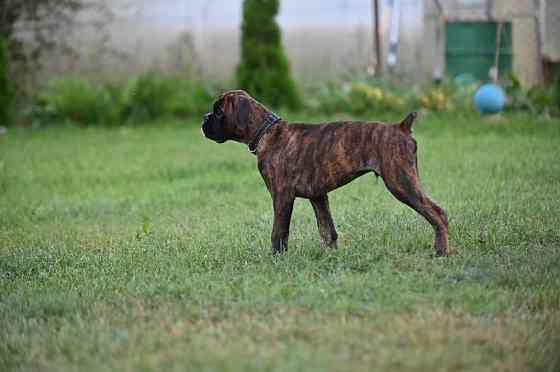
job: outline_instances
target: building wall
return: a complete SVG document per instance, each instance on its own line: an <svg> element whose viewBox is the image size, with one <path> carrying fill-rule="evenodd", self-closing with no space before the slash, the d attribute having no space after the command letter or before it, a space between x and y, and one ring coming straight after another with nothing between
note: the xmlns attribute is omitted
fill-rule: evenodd
<svg viewBox="0 0 560 372"><path fill-rule="evenodd" d="M422 45L420 63L422 67L422 72L420 76L420 80L429 80L442 78L445 72L445 36L444 21L435 5L434 0L426 0L424 3L424 29L418 36L419 40L418 42Z"/></svg>
<svg viewBox="0 0 560 372"><path fill-rule="evenodd" d="M544 41L543 54L549 61L560 62L560 1L556 0L543 0L543 7L545 23L543 28L544 34Z"/></svg>
<svg viewBox="0 0 560 372"><path fill-rule="evenodd" d="M422 54L422 48L425 48L426 39L418 43L418 35L423 26L421 17L418 16L422 13L422 2L415 0L401 0L399 41L397 51L397 63L395 67L395 73L406 80L416 81L418 76L422 74L422 65L418 62ZM387 16L387 23L384 30L384 43L385 51L384 62L387 66L387 54L389 46L390 13Z"/></svg>
<svg viewBox="0 0 560 372"><path fill-rule="evenodd" d="M517 75L524 86L532 86L542 81L542 63L539 51L539 26L537 18L538 10L535 6L535 1L531 0L495 0L492 14L495 19L499 20L512 22L513 36L513 71Z"/></svg>
<svg viewBox="0 0 560 372"><path fill-rule="evenodd" d="M448 21L487 21L489 16L494 20L512 22L513 37L513 71L519 78L523 85L529 87L542 81L542 68L539 47L539 25L536 17L537 11L534 0L495 0L489 3L485 0L439 0L444 10L444 19ZM444 28L445 21L441 19L434 0L425 0L424 25L424 40L431 38L430 46L423 54L423 73L425 77L433 77L441 65L445 66L445 31L437 46L437 27ZM560 1L552 0L556 5L560 5Z"/></svg>

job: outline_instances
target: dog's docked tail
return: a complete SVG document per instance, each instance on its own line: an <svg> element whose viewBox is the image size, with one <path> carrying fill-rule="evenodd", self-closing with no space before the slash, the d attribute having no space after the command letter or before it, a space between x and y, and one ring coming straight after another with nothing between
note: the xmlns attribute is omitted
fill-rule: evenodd
<svg viewBox="0 0 560 372"><path fill-rule="evenodd" d="M402 120L400 124L399 124L402 131L408 134L412 134L412 126L417 116L417 112L411 112Z"/></svg>

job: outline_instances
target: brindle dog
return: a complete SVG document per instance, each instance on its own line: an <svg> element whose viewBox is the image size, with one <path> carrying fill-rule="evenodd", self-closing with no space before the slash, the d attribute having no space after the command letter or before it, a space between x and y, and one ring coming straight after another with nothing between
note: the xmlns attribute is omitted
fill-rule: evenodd
<svg viewBox="0 0 560 372"><path fill-rule="evenodd" d="M417 162L417 145L411 134L411 127L417 113L411 113L399 124L391 125L375 122L338 122L314 125L306 124L289 124L272 113L244 91L228 91L215 102L212 113L205 114L202 130L206 137L220 143L231 140L247 144L250 151L256 154L259 170L272 197L274 213L274 221L272 233L272 254L287 251L290 221L295 197L309 198L315 213L322 241L328 246L336 247L337 235L329 207L328 193L369 172L381 176L390 192L399 200L414 209L432 225L435 231L434 247L438 256L448 255L448 221L445 212L422 191L419 180Z"/></svg>

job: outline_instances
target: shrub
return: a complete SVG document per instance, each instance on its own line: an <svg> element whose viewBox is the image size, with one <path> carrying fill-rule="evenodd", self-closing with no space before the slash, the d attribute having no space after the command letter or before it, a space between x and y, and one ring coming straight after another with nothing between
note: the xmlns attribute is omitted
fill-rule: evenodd
<svg viewBox="0 0 560 372"><path fill-rule="evenodd" d="M553 85L548 86L542 85L538 85L531 88L527 93L527 95L534 109L537 113L544 114L558 114L558 108L556 98L556 94L555 89Z"/></svg>
<svg viewBox="0 0 560 372"><path fill-rule="evenodd" d="M109 91L102 86L94 86L85 79L77 78L64 78L50 81L39 94L37 98L37 107L34 111L34 117L43 123L48 123L56 121L69 121L77 124L88 125L110 124L118 120L118 112L119 104L115 102Z"/></svg>
<svg viewBox="0 0 560 372"><path fill-rule="evenodd" d="M383 80L364 77L353 77L346 82L320 84L312 89L309 95L314 97L306 103L311 110L329 115L336 113L345 113L362 116L366 115L401 114L421 108L432 111L470 112L474 112L473 97L476 88L476 84L459 84L452 81L445 81L437 85L431 84L421 87L413 87L391 80Z"/></svg>
<svg viewBox="0 0 560 372"><path fill-rule="evenodd" d="M420 94L419 99L419 103L425 110L441 112L445 111L450 112L475 112L473 97L478 87L478 82L463 82L457 80L446 80L436 85L431 84L424 88Z"/></svg>
<svg viewBox="0 0 560 372"><path fill-rule="evenodd" d="M537 85L526 91L522 88L519 79L511 73L505 81L506 92L509 98L507 109L512 110L526 110L530 111L534 114L555 115L556 116L560 115L560 79L553 84L547 85Z"/></svg>
<svg viewBox="0 0 560 372"><path fill-rule="evenodd" d="M442 89L436 87L425 92L419 99L422 107L427 110L440 112L445 111L454 111L455 107L451 100L451 97Z"/></svg>
<svg viewBox="0 0 560 372"><path fill-rule="evenodd" d="M310 88L310 93L305 95L307 96L309 101L305 105L312 111L322 113L329 115L346 112L349 105L347 94L341 86L343 84L336 82L326 82Z"/></svg>
<svg viewBox="0 0 560 372"><path fill-rule="evenodd" d="M140 121L151 120L158 118L167 116L186 117L200 114L208 110L211 106L214 95L212 89L206 86L200 81L183 79L172 76L164 76L153 72L149 72L138 77L130 82L124 92L123 99L123 118L126 120Z"/></svg>
<svg viewBox="0 0 560 372"><path fill-rule="evenodd" d="M291 109L297 109L300 105L300 101L295 84L291 76L289 63L281 43L281 31L275 19L279 9L278 0L244 0L243 5L242 39L241 46L241 61L237 70L237 78L239 87L246 90L260 100L274 107L286 106Z"/></svg>
<svg viewBox="0 0 560 372"><path fill-rule="evenodd" d="M200 81L194 81L150 72L124 83L108 83L96 85L86 80L78 78L65 78L53 80L43 87L35 100L35 104L29 115L31 121L42 124L65 121L83 125L118 125L128 122L140 123L168 116L181 117L188 117L201 114L210 108L215 94L213 88L204 84Z"/></svg>
<svg viewBox="0 0 560 372"><path fill-rule="evenodd" d="M149 72L130 81L125 89L123 99L123 115L127 120L142 121L155 119L168 114L167 105L173 96L174 90L173 83L169 79L161 78L154 72Z"/></svg>
<svg viewBox="0 0 560 372"><path fill-rule="evenodd" d="M176 80L177 83L175 92L168 103L167 109L172 116L185 118L186 117L198 116L206 112L211 109L214 98L217 92L213 86L206 85L199 81L185 80Z"/></svg>
<svg viewBox="0 0 560 372"><path fill-rule="evenodd" d="M0 125L7 125L10 120L11 108L13 101L13 88L8 76L9 63L8 48L7 42L4 39L4 37L0 36Z"/></svg>
<svg viewBox="0 0 560 372"><path fill-rule="evenodd" d="M348 82L332 82L322 83L311 88L307 96L312 97L306 104L308 108L314 111L329 115L340 113L347 113L357 115L392 113L401 113L409 108L410 99L409 95L399 92L385 83L380 81L369 79L355 79Z"/></svg>
<svg viewBox="0 0 560 372"><path fill-rule="evenodd" d="M361 82L351 84L348 96L349 96L350 110L352 113L360 115L370 112L401 112L406 110L407 102L405 98L396 95L378 86L374 86Z"/></svg>

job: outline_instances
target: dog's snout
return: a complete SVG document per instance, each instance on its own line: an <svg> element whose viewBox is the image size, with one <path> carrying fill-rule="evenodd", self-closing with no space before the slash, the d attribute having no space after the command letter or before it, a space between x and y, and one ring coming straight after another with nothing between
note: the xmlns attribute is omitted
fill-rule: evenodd
<svg viewBox="0 0 560 372"><path fill-rule="evenodd" d="M203 126L207 125L208 121L209 121L212 114L210 113L208 113L204 115L203 120Z"/></svg>
<svg viewBox="0 0 560 372"><path fill-rule="evenodd" d="M205 137L207 137L208 127L208 123L210 119L211 113L208 113L204 115L202 124L201 129L202 132Z"/></svg>

